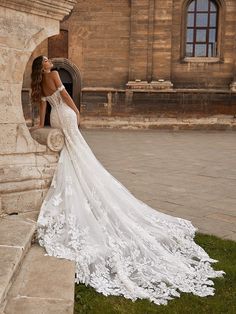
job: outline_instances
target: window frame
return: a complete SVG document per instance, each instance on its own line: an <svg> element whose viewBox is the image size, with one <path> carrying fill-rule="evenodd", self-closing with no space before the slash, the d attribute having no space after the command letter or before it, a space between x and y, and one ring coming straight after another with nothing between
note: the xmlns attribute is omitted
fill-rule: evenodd
<svg viewBox="0 0 236 314"><path fill-rule="evenodd" d="M223 62L223 57L222 53L223 49L223 39L224 37L222 35L223 31L222 22L224 19L224 11L225 11L224 7L221 2L222 1L217 0L213 0L217 6L218 11L217 14L217 20L216 27L217 37L216 41L217 45L216 48L217 52L216 56L212 57L200 56L186 56L187 33L187 26L188 10L190 3L191 5L192 0L188 0L184 2L182 10L182 23L181 28L182 26L181 47L181 56L180 61L183 62L196 62L215 63L219 63ZM210 14L209 11L208 14Z"/></svg>

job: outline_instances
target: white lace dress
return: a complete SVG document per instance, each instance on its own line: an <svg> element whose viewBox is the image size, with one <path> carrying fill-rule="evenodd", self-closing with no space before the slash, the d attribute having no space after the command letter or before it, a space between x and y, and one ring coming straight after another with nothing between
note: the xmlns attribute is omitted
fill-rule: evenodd
<svg viewBox="0 0 236 314"><path fill-rule="evenodd" d="M205 251L193 241L196 229L190 221L162 213L152 208L134 196L114 177L98 161L78 129L76 113L64 103L60 93L64 86L62 85L56 92L45 98L51 105L51 126L63 130L65 137L65 146L61 152L58 164L50 188L42 205L37 223L38 238L41 246L45 247L47 253L52 256L76 261L76 271L75 282L93 286L97 291L106 295L121 295L134 301L138 298L148 299L157 304L165 304L174 297L179 297L181 292L189 292L202 297L214 294L214 283L210 278L223 277L224 271L214 271L210 263L218 260L211 259Z"/></svg>

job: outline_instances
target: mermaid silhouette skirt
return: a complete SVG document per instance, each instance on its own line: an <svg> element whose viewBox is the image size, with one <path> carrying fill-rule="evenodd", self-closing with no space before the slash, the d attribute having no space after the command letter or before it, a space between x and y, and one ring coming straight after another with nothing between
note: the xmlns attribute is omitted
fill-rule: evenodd
<svg viewBox="0 0 236 314"><path fill-rule="evenodd" d="M95 156L78 129L76 114L69 106L64 103L60 93L64 87L63 85L53 94L45 98L51 104L51 126L62 129L65 136L65 145L61 152L56 170L49 190L41 207L37 223L37 229L39 242L49 255L74 261L76 265L76 271L75 282L92 286L99 292L105 295L121 295L134 301L138 298L150 300L157 304L165 304L175 297L179 297L181 292L188 292L203 297L214 294L214 284L211 278L222 277L225 271L215 271L210 264L218 261L213 259L198 245L194 241L196 229L189 220L168 215L158 211L138 199L120 182L107 171Z"/></svg>

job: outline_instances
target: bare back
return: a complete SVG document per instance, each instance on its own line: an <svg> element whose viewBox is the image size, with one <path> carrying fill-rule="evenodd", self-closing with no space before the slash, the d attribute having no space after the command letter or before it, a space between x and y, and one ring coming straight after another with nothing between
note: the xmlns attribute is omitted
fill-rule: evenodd
<svg viewBox="0 0 236 314"><path fill-rule="evenodd" d="M54 75L51 71L50 73L47 73L43 74L43 76L41 84L43 96L47 97L48 96L49 96L55 92L57 88L55 82Z"/></svg>

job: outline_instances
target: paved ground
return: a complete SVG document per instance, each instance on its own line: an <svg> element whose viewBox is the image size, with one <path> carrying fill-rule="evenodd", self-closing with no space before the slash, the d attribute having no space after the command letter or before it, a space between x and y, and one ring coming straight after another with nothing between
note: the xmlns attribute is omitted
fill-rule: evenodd
<svg viewBox="0 0 236 314"><path fill-rule="evenodd" d="M97 157L108 171L127 187L135 196L154 208L165 213L191 220L194 225L199 228L200 232L211 234L236 241L236 143L235 139L236 133L232 131L181 131L145 130L129 130L81 129L83 135Z"/></svg>

